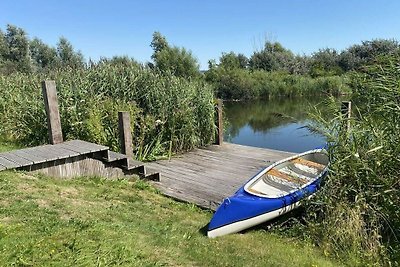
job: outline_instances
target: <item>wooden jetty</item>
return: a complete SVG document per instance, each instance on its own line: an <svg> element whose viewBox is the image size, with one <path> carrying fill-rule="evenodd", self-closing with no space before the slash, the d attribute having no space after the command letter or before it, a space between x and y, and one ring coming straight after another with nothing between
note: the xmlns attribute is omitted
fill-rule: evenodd
<svg viewBox="0 0 400 267"><path fill-rule="evenodd" d="M229 143L224 143L221 145L214 145L201 149L196 149L187 153L175 157L170 160L161 160L147 164L153 169L157 169L161 174L162 179L158 182L153 183L162 193L170 197L195 204L205 208L215 210L224 198L228 197L237 191L244 183L255 175L263 168L279 160L293 155L293 153L267 149L246 146Z"/></svg>

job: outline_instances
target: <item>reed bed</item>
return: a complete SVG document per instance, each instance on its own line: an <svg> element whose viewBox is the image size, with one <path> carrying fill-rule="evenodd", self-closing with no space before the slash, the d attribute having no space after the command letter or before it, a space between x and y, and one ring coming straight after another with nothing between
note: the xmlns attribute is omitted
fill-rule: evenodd
<svg viewBox="0 0 400 267"><path fill-rule="evenodd" d="M285 97L317 96L326 95L332 95L337 96L350 93L350 89L347 84L347 76L333 76L313 78L308 76L302 75L290 74L283 72L269 72L256 70L252 71L241 69L222 69L212 70L206 73L206 79L215 86L218 97L225 99L245 99Z"/></svg>
<svg viewBox="0 0 400 267"><path fill-rule="evenodd" d="M323 116L316 114L320 132L324 133L331 144L329 148L331 157L330 173L322 192L310 207L309 212L312 216L310 225L311 235L329 253L344 259L350 259L353 265L397 266L400 259L400 163L400 89L399 85L400 77L400 57L378 58L376 63L367 67L360 73L353 76L352 85L354 92L352 101L356 104L351 122L350 131L345 131L347 121L338 111L334 119L326 120ZM331 105L333 115L337 109L337 105Z"/></svg>
<svg viewBox="0 0 400 267"><path fill-rule="evenodd" d="M215 131L213 93L212 88L201 81L188 81L166 73L161 74L147 68L134 64L126 66L104 63L86 69L76 70L70 69L58 70L45 74L15 74L0 77L0 134L7 139L14 140L25 145L35 145L47 143L47 129L44 105L41 93L41 81L45 79L56 80L63 134L65 139L81 139L106 145L115 150L119 148L118 131L118 111L130 111L132 125L134 149L138 158L143 159L150 159L208 144L213 141Z"/></svg>

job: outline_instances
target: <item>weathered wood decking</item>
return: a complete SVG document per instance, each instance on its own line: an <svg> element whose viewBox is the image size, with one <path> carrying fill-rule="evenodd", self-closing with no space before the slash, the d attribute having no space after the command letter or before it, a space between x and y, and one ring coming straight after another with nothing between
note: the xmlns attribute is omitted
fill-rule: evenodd
<svg viewBox="0 0 400 267"><path fill-rule="evenodd" d="M126 155L111 151L108 147L80 140L74 140L52 145L45 145L17 150L0 153L0 170L14 169L30 171L38 171L52 176L65 178L86 175L98 175L111 178L120 177L127 175L137 174L143 178L159 180L159 173L145 167L144 163L132 159Z"/></svg>
<svg viewBox="0 0 400 267"><path fill-rule="evenodd" d="M170 160L162 160L147 164L151 167L158 170L161 174L161 181L153 184L164 194L177 199L193 203L203 207L215 210L223 199L231 195L247 181L262 169L274 162L292 155L292 153L267 149L258 148L227 143L220 146L215 145L201 149L196 149L180 156L174 157Z"/></svg>
<svg viewBox="0 0 400 267"><path fill-rule="evenodd" d="M108 147L79 140L73 140L53 145L46 145L0 153L0 170L13 169L32 171L39 171L48 175L58 177L72 177L86 175L99 175L111 178L134 174L154 181L154 185L165 195L203 207L211 209L216 209L222 200L231 195L247 181L262 169L276 161L292 155L292 153L267 149L258 148L227 143L220 145L213 145L206 148L198 149L174 157L170 160L163 160L147 163L145 168L143 163L132 159L126 155L110 151Z"/></svg>

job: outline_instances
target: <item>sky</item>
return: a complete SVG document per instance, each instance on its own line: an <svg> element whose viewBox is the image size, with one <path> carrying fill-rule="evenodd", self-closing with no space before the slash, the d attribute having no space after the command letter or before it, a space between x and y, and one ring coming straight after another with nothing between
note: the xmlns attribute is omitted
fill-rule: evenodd
<svg viewBox="0 0 400 267"><path fill-rule="evenodd" d="M67 38L77 50L81 51L86 59L97 60L101 57L111 57L117 55L126 55L142 62L151 61L152 50L150 46L153 32L158 31L165 36L170 44L189 49L198 60L202 69L206 69L208 60L220 58L222 52L242 53L249 57L254 51L262 48L265 41L277 41L296 54L311 54L322 48L333 48L341 50L365 40L384 38L400 40L400 0L387 1L353 0L232 0L117 0L112 1L98 0L0 0L0 27L4 32L8 23L22 28L28 33L30 38L37 37L51 46L55 46L61 36Z"/></svg>

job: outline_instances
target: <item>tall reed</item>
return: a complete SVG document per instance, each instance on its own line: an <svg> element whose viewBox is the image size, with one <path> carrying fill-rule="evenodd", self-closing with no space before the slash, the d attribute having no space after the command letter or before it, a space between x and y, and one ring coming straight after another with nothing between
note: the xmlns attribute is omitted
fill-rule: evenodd
<svg viewBox="0 0 400 267"><path fill-rule="evenodd" d="M136 65L119 65L104 63L86 69L76 70L70 69L56 70L46 74L13 74L9 76L0 76L0 134L28 145L44 144L47 139L45 112L41 93L40 82L44 79L52 79L56 81L58 93L63 132L66 139L73 139L77 138L100 143L109 146L113 149L118 149L118 111L129 111L131 115L135 151L138 152L146 146L150 149L148 155L152 154L153 148L149 148L150 144L158 144L155 154L164 154L170 151L177 152L208 144L213 141L215 128L214 122L213 93L211 87L200 81L188 81L169 74L160 74L150 69Z"/></svg>
<svg viewBox="0 0 400 267"><path fill-rule="evenodd" d="M350 90L347 84L347 78L344 76L334 76L313 78L305 75L298 75L275 71L276 72L269 72L257 70L253 71L242 69L229 69L219 68L210 70L206 74L206 79L214 85L218 96L224 99L244 99L286 97L312 96L319 95L333 95L337 96L343 94L349 93Z"/></svg>
<svg viewBox="0 0 400 267"><path fill-rule="evenodd" d="M338 111L335 119L327 120L317 114L318 123L325 127L317 129L324 134L330 142L329 150L331 157L330 173L322 192L316 200L317 205L311 205L309 211L314 217L310 226L312 235L328 252L339 257L350 258L355 257L360 260L353 259L354 264L363 265L367 263L377 265L387 265L394 264L400 260L400 147L400 57L386 57L378 59L373 65L368 66L360 73L356 74L352 77L353 101L356 105L349 132L345 131L346 120ZM337 110L337 106L332 104L331 108L333 113Z"/></svg>

